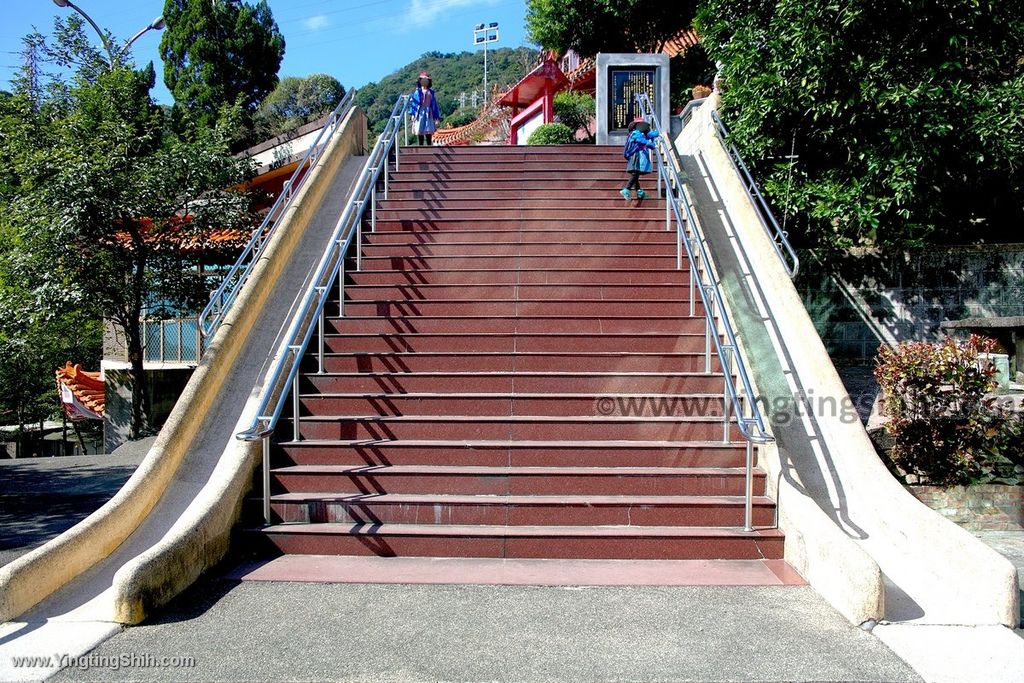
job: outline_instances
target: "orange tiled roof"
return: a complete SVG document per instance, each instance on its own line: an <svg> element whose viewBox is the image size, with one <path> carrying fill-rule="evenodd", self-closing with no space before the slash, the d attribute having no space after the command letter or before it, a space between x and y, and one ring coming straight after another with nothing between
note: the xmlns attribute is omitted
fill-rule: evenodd
<svg viewBox="0 0 1024 683"><path fill-rule="evenodd" d="M71 419L82 419L89 416L85 414L76 406L75 402L100 417L104 416L105 404L105 393L104 382L100 378L100 373L83 371L79 364L72 365L69 360L64 367L57 369L55 373L57 385L65 412ZM66 387L74 401L67 401L68 395L61 387Z"/></svg>
<svg viewBox="0 0 1024 683"><path fill-rule="evenodd" d="M696 45L700 42L698 33L695 29L691 28L682 32L666 42L661 51L671 57L675 57L683 53L688 49Z"/></svg>
<svg viewBox="0 0 1024 683"><path fill-rule="evenodd" d="M143 219L139 221L144 238L155 249L175 248L182 253L221 251L242 249L251 237L251 231L236 229L215 229L204 232L201 236L192 234L182 234L181 227L191 221L191 217L172 219L171 224L167 229L159 232L153 232L151 219ZM130 235L125 231L117 233L117 238L125 243L130 242Z"/></svg>

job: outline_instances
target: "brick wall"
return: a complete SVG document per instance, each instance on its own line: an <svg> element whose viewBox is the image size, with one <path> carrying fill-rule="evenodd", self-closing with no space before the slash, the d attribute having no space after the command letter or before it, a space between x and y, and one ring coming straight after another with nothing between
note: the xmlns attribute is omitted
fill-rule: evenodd
<svg viewBox="0 0 1024 683"><path fill-rule="evenodd" d="M908 490L920 501L949 519L972 531L993 530L1017 530L1024 527L1024 486L990 485L978 485L967 487L908 486Z"/></svg>

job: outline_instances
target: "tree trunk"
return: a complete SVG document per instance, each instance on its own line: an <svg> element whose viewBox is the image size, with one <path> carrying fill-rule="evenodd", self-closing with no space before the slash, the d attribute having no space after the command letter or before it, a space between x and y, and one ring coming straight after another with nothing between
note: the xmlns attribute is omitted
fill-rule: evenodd
<svg viewBox="0 0 1024 683"><path fill-rule="evenodd" d="M144 367L144 355L142 339L141 322L137 316L133 320L124 325L124 330L128 349L128 356L131 367L132 381L132 438L137 439L144 435L148 426L148 381Z"/></svg>

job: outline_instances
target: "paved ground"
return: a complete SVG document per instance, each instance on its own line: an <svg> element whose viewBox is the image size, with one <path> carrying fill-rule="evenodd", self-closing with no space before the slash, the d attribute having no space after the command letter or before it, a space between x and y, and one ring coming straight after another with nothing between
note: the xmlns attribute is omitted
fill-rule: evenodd
<svg viewBox="0 0 1024 683"><path fill-rule="evenodd" d="M112 497L134 471L156 437L152 437L127 444L110 455L100 455L0 460L0 567L61 533L86 517Z"/></svg>
<svg viewBox="0 0 1024 683"><path fill-rule="evenodd" d="M213 578L185 594L154 622L123 631L91 653L96 668L65 669L53 681L248 681L351 681L723 681L727 680L904 681L921 679L875 637L851 626L808 588L573 588L506 586L433 586L236 582ZM144 663L168 657L194 657L194 668L105 668L103 660L122 662L133 657Z"/></svg>

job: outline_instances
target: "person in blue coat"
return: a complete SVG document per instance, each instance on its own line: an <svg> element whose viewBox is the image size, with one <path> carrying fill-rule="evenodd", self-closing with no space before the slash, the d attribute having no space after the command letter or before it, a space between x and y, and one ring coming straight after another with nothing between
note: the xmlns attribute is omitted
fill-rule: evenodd
<svg viewBox="0 0 1024 683"><path fill-rule="evenodd" d="M650 130L650 126L643 118L638 116L628 127L629 134L625 143L623 155L628 161L626 170L630 177L627 186L621 189L620 193L628 203L631 199L631 190L636 190L636 200L643 200L647 194L641 189L639 181L640 176L650 173L652 169L650 150L656 148L653 140L658 137L658 133Z"/></svg>
<svg viewBox="0 0 1024 683"><path fill-rule="evenodd" d="M417 85L410 98L409 112L413 122L413 132L417 137L419 145L432 145L432 136L440 119L440 113L436 94L432 87L432 80L428 72L424 71L419 74Z"/></svg>

